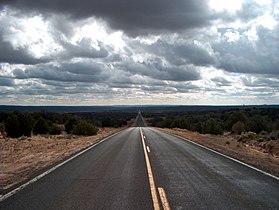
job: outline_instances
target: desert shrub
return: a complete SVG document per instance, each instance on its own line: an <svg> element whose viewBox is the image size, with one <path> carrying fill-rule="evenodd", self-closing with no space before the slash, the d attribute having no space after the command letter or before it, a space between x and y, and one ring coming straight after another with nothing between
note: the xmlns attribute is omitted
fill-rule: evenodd
<svg viewBox="0 0 279 210"><path fill-rule="evenodd" d="M0 137L6 137L7 135L7 133L5 131L5 124L4 123L0 123Z"/></svg>
<svg viewBox="0 0 279 210"><path fill-rule="evenodd" d="M103 128L104 127L110 127L111 125L111 119L108 117L104 117L106 118L103 118L101 122Z"/></svg>
<svg viewBox="0 0 279 210"><path fill-rule="evenodd" d="M73 118L72 118L68 120L65 125L65 130L69 135L73 130L74 126L78 123L77 119Z"/></svg>
<svg viewBox="0 0 279 210"><path fill-rule="evenodd" d="M34 120L32 116L28 113L24 113L17 115L19 116L18 118L20 126L19 129L20 127L20 133L22 137L22 135L27 136L31 136L32 131L34 124Z"/></svg>
<svg viewBox="0 0 279 210"><path fill-rule="evenodd" d="M19 123L18 118L16 114L12 113L13 114L9 114L9 116L7 118L5 122L5 126L8 137L9 136L13 138L19 137L21 136L18 129L17 128L19 127Z"/></svg>
<svg viewBox="0 0 279 210"><path fill-rule="evenodd" d="M242 132L241 135L240 139L237 141L241 141L246 142L248 140L252 140L256 138L257 134L253 132L249 131L250 132Z"/></svg>
<svg viewBox="0 0 279 210"><path fill-rule="evenodd" d="M278 120L274 122L274 127L273 125L274 128L272 129L277 130L279 130L279 120Z"/></svg>
<svg viewBox="0 0 279 210"><path fill-rule="evenodd" d="M254 116L256 117L251 118L247 124L247 129L245 130L249 130L256 133L260 133L262 131L271 131L271 129L272 128L268 127L268 124L263 117L259 116Z"/></svg>
<svg viewBox="0 0 279 210"><path fill-rule="evenodd" d="M174 123L173 127L177 127L178 128L190 130L190 123L183 117L181 117L179 118L174 121Z"/></svg>
<svg viewBox="0 0 279 210"><path fill-rule="evenodd" d="M104 127L115 127L113 128L121 127L123 125L127 125L127 121L126 120L122 120L117 117L105 117L101 119L101 126Z"/></svg>
<svg viewBox="0 0 279 210"><path fill-rule="evenodd" d="M262 131L258 134L262 136L267 136L268 134L268 132L266 131Z"/></svg>
<svg viewBox="0 0 279 210"><path fill-rule="evenodd" d="M232 133L236 134L240 134L245 131L245 126L243 122L239 121L237 122L233 125L231 129Z"/></svg>
<svg viewBox="0 0 279 210"><path fill-rule="evenodd" d="M5 121L5 128L8 136L13 137L11 138L16 138L24 135L25 136L31 136L31 132L33 127L33 123L34 121L31 115L26 113L23 113L15 112L13 113L9 113L6 120Z"/></svg>
<svg viewBox="0 0 279 210"><path fill-rule="evenodd" d="M229 115L229 116L225 123L225 126L227 130L230 130L234 124L240 121L241 122L246 122L246 120L247 120L245 115L244 113L240 111L235 111L237 112L234 112L230 114Z"/></svg>
<svg viewBox="0 0 279 210"><path fill-rule="evenodd" d="M35 124L33 131L33 132L35 135L40 134L46 134L50 132L50 127L48 123L44 118L40 117Z"/></svg>
<svg viewBox="0 0 279 210"><path fill-rule="evenodd" d="M79 121L74 127L73 130L73 134L78 135L83 135L87 136L96 135L98 130L93 123L83 120Z"/></svg>
<svg viewBox="0 0 279 210"><path fill-rule="evenodd" d="M194 131L196 131L200 133L202 133L203 129L203 126L201 122L197 122L199 123L196 123L194 127Z"/></svg>
<svg viewBox="0 0 279 210"><path fill-rule="evenodd" d="M215 119L213 118L211 118L207 120L204 126L204 128L203 132L206 133L212 134L216 135L223 134L224 131L220 122L219 122Z"/></svg>
<svg viewBox="0 0 279 210"><path fill-rule="evenodd" d="M51 126L50 125L49 134L53 135L57 135L61 134L61 129L58 125L54 124Z"/></svg>
<svg viewBox="0 0 279 210"><path fill-rule="evenodd" d="M5 127L4 123L0 123L0 132L2 135L5 131Z"/></svg>
<svg viewBox="0 0 279 210"><path fill-rule="evenodd" d="M164 118L163 127L169 128L173 128L174 126L174 119L170 118L166 118L165 120Z"/></svg>

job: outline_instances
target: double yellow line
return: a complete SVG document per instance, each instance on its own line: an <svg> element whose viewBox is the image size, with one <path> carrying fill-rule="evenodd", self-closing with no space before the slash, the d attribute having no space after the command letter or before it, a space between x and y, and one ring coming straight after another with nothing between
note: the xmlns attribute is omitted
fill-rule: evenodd
<svg viewBox="0 0 279 210"><path fill-rule="evenodd" d="M145 142L143 133L141 128L140 127L140 131L143 148L146 162L147 169L149 180L150 187L154 210L160 210L160 206L157 194L156 186L154 180L153 173L151 167L151 166L148 155L147 149ZM164 210L170 210L170 207L167 198L166 194L163 188L159 187L158 189L160 196L160 197L162 204Z"/></svg>

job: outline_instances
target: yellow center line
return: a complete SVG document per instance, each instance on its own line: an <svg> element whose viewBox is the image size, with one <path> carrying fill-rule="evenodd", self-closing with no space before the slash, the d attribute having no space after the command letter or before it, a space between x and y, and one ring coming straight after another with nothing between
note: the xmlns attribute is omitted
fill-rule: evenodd
<svg viewBox="0 0 279 210"><path fill-rule="evenodd" d="M143 148L145 156L146 163L147 169L149 180L150 187L153 203L154 210L160 210L160 207L157 194L156 188L154 180L152 171L151 166L148 155L146 148L146 146L143 135L142 129L140 127L141 138L142 140Z"/></svg>
<svg viewBox="0 0 279 210"><path fill-rule="evenodd" d="M158 189L160 197L162 204L164 210L170 210L170 206L168 201L167 198L165 191L162 187L159 187Z"/></svg>

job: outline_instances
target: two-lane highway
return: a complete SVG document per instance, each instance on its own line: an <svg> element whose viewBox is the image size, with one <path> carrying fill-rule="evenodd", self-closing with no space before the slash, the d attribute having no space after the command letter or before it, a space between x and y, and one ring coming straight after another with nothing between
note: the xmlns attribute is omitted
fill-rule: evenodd
<svg viewBox="0 0 279 210"><path fill-rule="evenodd" d="M279 209L279 181L225 157L174 136L165 133L153 128L143 127L144 128L134 127L123 131L62 166L46 176L10 197L0 203L0 209L104 209L153 209L158 200L158 207L162 209L169 205L171 209ZM141 126L145 124L140 112L134 126ZM154 196L158 199L154 203Z"/></svg>

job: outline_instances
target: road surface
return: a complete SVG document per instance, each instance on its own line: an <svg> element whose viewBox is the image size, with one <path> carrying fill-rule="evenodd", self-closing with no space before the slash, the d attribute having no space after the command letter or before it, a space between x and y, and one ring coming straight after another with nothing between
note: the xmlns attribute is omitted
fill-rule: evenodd
<svg viewBox="0 0 279 210"><path fill-rule="evenodd" d="M188 209L279 209L279 181L231 160L176 137L148 127L134 127L127 129L112 137L78 157L69 162L0 203L0 209L86 209L151 209L155 208ZM143 126L144 122L139 114L136 125ZM158 207L154 201L154 192L158 200ZM144 137L142 139L141 130Z"/></svg>

